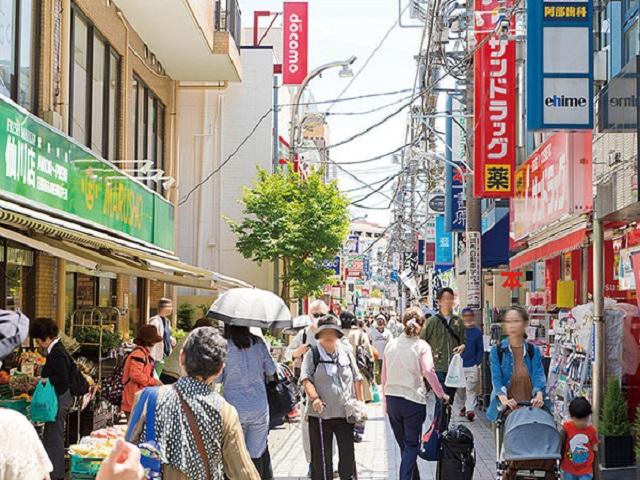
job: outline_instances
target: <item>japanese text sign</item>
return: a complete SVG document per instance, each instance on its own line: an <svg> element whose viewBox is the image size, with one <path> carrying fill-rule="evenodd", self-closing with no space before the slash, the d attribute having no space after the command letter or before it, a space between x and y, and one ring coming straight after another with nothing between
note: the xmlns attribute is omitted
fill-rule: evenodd
<svg viewBox="0 0 640 480"><path fill-rule="evenodd" d="M283 68L283 83L286 85L297 85L301 84L307 75L308 35L308 7L307 2L284 2L284 10L283 14L284 22L283 33L284 37Z"/></svg>
<svg viewBox="0 0 640 480"><path fill-rule="evenodd" d="M0 167L0 187L1 195L71 220L79 221L90 226L109 230L158 247L170 251L174 249L174 208L172 204L76 142L51 127L4 97L0 97Z"/></svg>
<svg viewBox="0 0 640 480"><path fill-rule="evenodd" d="M466 231L466 210L463 174L465 170L466 152L466 126L465 107L458 95L449 95L447 108L446 135L447 146L446 153L447 160L455 163L459 168L455 168L447 162L445 169L445 227L447 231Z"/></svg>
<svg viewBox="0 0 640 480"><path fill-rule="evenodd" d="M533 130L550 129L561 130L592 129L593 125L593 0L544 0L527 4L527 58L538 60L527 64L527 127Z"/></svg>
<svg viewBox="0 0 640 480"><path fill-rule="evenodd" d="M474 194L478 197L504 198L512 196L514 188L513 180L515 168L516 80L516 58L515 41L507 39L497 32L499 24L503 17L499 9L504 8L508 9L513 6L513 0L502 2L495 0L475 0L475 40L478 47L474 54L474 109L476 125L474 127ZM510 19L510 30L514 29L515 19Z"/></svg>
<svg viewBox="0 0 640 480"><path fill-rule="evenodd" d="M453 265L453 247L452 234L445 231L444 218L443 214L436 216L436 249L435 260L437 265Z"/></svg>
<svg viewBox="0 0 640 480"><path fill-rule="evenodd" d="M578 132L572 133L560 132L555 134L542 144L518 170L516 177L516 190L512 205L513 216L512 233L515 239L519 240L534 233L544 226L560 219L568 214L587 212L592 209L592 132Z"/></svg>

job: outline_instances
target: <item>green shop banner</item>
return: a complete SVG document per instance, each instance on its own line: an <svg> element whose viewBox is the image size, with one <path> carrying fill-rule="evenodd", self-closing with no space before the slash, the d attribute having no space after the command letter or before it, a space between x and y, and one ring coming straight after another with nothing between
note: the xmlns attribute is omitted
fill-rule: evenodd
<svg viewBox="0 0 640 480"><path fill-rule="evenodd" d="M96 224L170 251L174 250L174 209L172 204L85 148L0 95L0 153L0 188L4 194L25 199L35 207L45 210L56 210L68 218L84 220L87 224Z"/></svg>

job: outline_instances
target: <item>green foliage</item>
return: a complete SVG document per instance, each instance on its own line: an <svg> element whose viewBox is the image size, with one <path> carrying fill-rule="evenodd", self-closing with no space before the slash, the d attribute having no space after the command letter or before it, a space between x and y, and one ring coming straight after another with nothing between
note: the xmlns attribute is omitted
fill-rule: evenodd
<svg viewBox="0 0 640 480"><path fill-rule="evenodd" d="M96 326L86 326L82 327L75 327L73 333L73 338L81 344L93 344L98 345L100 341L100 327ZM120 335L106 328L102 328L102 347L101 352L104 353L108 352L112 349L120 346L122 340Z"/></svg>
<svg viewBox="0 0 640 480"><path fill-rule="evenodd" d="M188 333L184 330L180 328L176 328L171 332L174 338L178 341L185 337L187 334Z"/></svg>
<svg viewBox="0 0 640 480"><path fill-rule="evenodd" d="M324 183L321 172L312 172L305 180L290 169L273 174L258 168L258 182L251 188L245 188L240 201L244 208L244 218L240 223L227 218L231 230L239 237L236 246L245 258L250 258L259 263L273 261L277 256L282 262L283 297L288 300L292 288L295 298L318 292L328 281L333 271L322 268L322 262L332 260L340 249L347 235L349 223L348 200L340 193L336 183Z"/></svg>
<svg viewBox="0 0 640 480"><path fill-rule="evenodd" d="M209 310L210 306L206 304L200 304L195 307L201 312L201 317L205 317Z"/></svg>
<svg viewBox="0 0 640 480"><path fill-rule="evenodd" d="M195 308L188 303L183 303L179 305L176 313L177 317L177 328L186 331L190 331L192 324L192 319Z"/></svg>
<svg viewBox="0 0 640 480"><path fill-rule="evenodd" d="M631 425L628 418L627 409L627 403L622 393L618 378L613 377L609 379L606 393L604 399L602 414L599 426L600 433L604 436L624 436L631 434Z"/></svg>

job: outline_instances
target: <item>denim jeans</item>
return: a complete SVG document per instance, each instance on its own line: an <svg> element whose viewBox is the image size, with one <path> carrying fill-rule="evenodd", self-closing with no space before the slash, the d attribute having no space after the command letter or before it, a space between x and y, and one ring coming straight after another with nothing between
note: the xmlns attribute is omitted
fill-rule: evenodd
<svg viewBox="0 0 640 480"><path fill-rule="evenodd" d="M593 478L593 474L577 475L566 472L562 472L562 479L565 480L592 480Z"/></svg>

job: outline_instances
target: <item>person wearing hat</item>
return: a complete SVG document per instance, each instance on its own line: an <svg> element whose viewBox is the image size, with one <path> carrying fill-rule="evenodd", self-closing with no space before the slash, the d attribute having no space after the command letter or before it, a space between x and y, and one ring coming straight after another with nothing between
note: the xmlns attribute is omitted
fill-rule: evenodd
<svg viewBox="0 0 640 480"><path fill-rule="evenodd" d="M477 404L477 390L479 379L479 368L483 361L484 345L482 331L477 327L474 313L472 309L468 308L464 308L461 313L465 328L466 346L462 356L466 382L466 388L458 388L454 404L454 412L458 411L461 417L466 417L469 421L473 421L475 417L475 408Z"/></svg>
<svg viewBox="0 0 640 480"><path fill-rule="evenodd" d="M124 367L122 380L124 384L124 388L122 396L121 410L129 415L132 409L135 394L146 387L161 385L161 382L154 376L155 370L155 361L151 354L151 348L163 341L163 337L159 335L155 325L148 324L141 327L138 335L134 340L136 346L132 352L127 356Z"/></svg>
<svg viewBox="0 0 640 480"><path fill-rule="evenodd" d="M319 320L315 336L317 343L305 356L302 366L300 380L305 390L308 400L306 416L309 423L309 433L311 442L311 479L316 480L330 480L333 475L332 441L336 437L339 453L338 473L341 480L355 479L356 471L354 441L354 425L347 422L346 403L354 397L361 402L364 396L362 378L358 370L355 358L348 345L339 340L345 335L338 320L334 315L326 315Z"/></svg>

